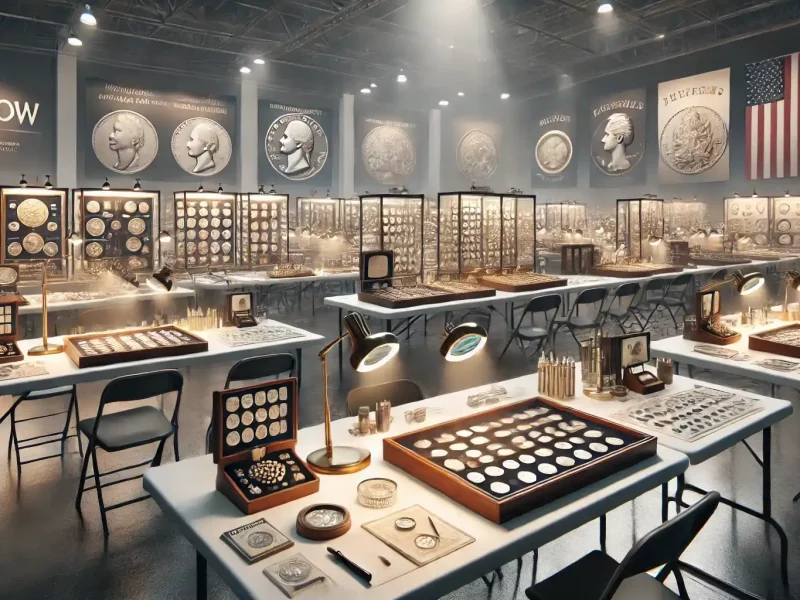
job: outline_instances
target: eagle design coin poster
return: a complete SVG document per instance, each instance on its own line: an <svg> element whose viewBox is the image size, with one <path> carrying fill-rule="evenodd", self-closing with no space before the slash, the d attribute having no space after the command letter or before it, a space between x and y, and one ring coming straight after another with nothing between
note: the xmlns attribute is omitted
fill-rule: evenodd
<svg viewBox="0 0 800 600"><path fill-rule="evenodd" d="M659 179L661 183L679 183L724 181L729 179L730 68L660 83L658 90Z"/></svg>
<svg viewBox="0 0 800 600"><path fill-rule="evenodd" d="M562 102L556 101L535 110L532 138L533 155L532 174L532 187L568 187L576 185L577 175L577 165L575 144L576 138L576 117L575 104L566 100Z"/></svg>

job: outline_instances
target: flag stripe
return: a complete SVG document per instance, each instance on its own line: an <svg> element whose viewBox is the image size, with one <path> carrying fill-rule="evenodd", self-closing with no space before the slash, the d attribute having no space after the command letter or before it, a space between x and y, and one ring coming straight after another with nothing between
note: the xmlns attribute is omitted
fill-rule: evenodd
<svg viewBox="0 0 800 600"><path fill-rule="evenodd" d="M798 143L797 139L798 133L798 110L800 110L800 104L798 101L798 89L800 89L800 82L798 79L798 66L799 58L796 53L788 57L791 64L790 73L792 88L790 91L790 148L790 176L795 177L798 175Z"/></svg>
<svg viewBox="0 0 800 600"><path fill-rule="evenodd" d="M770 168L767 174L772 178L777 177L777 163L779 159L777 149L777 102L770 105L770 126L771 128L769 141L770 141L769 153L770 155Z"/></svg>
<svg viewBox="0 0 800 600"><path fill-rule="evenodd" d="M752 170L751 166L752 160L752 152L751 145L753 142L751 130L752 115L753 107L747 106L745 113L745 174L746 180L752 179Z"/></svg>
<svg viewBox="0 0 800 600"><path fill-rule="evenodd" d="M757 179L764 179L764 148L763 141L765 129L764 127L765 123L765 106L760 106L757 115L756 127L758 144L756 144L757 150L756 175Z"/></svg>
<svg viewBox="0 0 800 600"><path fill-rule="evenodd" d="M786 95L782 105L783 113L783 140L784 144L783 151L783 162L782 177L789 177L791 170L791 134L790 130L791 118L791 101L792 91L791 66L793 62L793 57L786 61L785 67L786 87Z"/></svg>
<svg viewBox="0 0 800 600"><path fill-rule="evenodd" d="M775 155L774 168L774 177L781 178L785 177L784 172L785 147L784 124L784 117L785 111L784 106L785 102L782 100L776 103L774 109L773 121L774 125L773 132L773 146Z"/></svg>

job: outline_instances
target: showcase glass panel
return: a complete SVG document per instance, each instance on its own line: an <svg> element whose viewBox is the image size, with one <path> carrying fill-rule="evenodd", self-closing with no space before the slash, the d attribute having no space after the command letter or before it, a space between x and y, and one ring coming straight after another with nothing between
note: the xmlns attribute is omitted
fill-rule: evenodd
<svg viewBox="0 0 800 600"><path fill-rule="evenodd" d="M759 196L754 197L750 196L744 197L735 196L724 198L724 215L726 240L730 242L736 242L738 247L744 247L767 248L771 247L770 238L773 205L768 198Z"/></svg>
<svg viewBox="0 0 800 600"><path fill-rule="evenodd" d="M240 217L236 211L236 195L224 193L196 192L176 192L174 196L176 257L175 267L195 271L234 267L237 263L237 235Z"/></svg>
<svg viewBox="0 0 800 600"><path fill-rule="evenodd" d="M484 195L460 192L439 195L439 275L464 275L476 269L499 269L502 265L501 247L502 235L502 197L498 195Z"/></svg>
<svg viewBox="0 0 800 600"><path fill-rule="evenodd" d="M271 193L259 194L239 194L240 265L250 268L256 268L264 266L285 264L289 259L288 204L290 196L281 194Z"/></svg>
<svg viewBox="0 0 800 600"><path fill-rule="evenodd" d="M616 241L617 247L624 243L627 250L626 255L631 258L650 259L658 263L655 249L659 247L648 242L653 238L664 239L664 216L663 199L626 199L617 201L617 232Z"/></svg>
<svg viewBox="0 0 800 600"><path fill-rule="evenodd" d="M361 241L361 251L390 250L394 252L394 277L412 276L421 278L422 274L424 237L424 195L371 195L360 197L362 230Z"/></svg>
<svg viewBox="0 0 800 600"><path fill-rule="evenodd" d="M772 220L771 233L770 237L772 247L784 250L800 248L800 196L783 196L770 199Z"/></svg>
<svg viewBox="0 0 800 600"><path fill-rule="evenodd" d="M360 235L357 227L353 228L359 222L358 201L338 198L297 198L297 228L289 235L291 256L302 256L302 264L319 273L344 272L358 269ZM355 209L355 215L348 214L353 205Z"/></svg>
<svg viewBox="0 0 800 600"><path fill-rule="evenodd" d="M690 201L675 199L664 202L665 233L668 239L683 241L688 240L693 233L708 228L707 213L707 207L705 203L696 200Z"/></svg>
<svg viewBox="0 0 800 600"><path fill-rule="evenodd" d="M535 269L536 223L536 196L504 195L502 199L502 207L503 219L502 264L503 268L517 267L522 268Z"/></svg>

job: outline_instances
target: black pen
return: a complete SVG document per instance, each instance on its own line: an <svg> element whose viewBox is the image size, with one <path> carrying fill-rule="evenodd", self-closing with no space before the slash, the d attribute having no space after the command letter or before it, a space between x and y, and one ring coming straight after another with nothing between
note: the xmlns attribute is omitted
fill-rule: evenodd
<svg viewBox="0 0 800 600"><path fill-rule="evenodd" d="M341 551L336 550L331 547L327 547L328 552L335 556L354 574L358 577L370 583L373 575L343 555Z"/></svg>

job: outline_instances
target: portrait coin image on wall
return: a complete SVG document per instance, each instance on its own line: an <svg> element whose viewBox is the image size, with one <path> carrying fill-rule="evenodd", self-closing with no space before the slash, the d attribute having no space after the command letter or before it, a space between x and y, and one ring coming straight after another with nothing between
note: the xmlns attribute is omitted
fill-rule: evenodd
<svg viewBox="0 0 800 600"><path fill-rule="evenodd" d="M489 134L476 128L464 134L457 147L457 160L460 171L470 180L485 180L489 178L496 172L499 162L499 152L496 140Z"/></svg>
<svg viewBox="0 0 800 600"><path fill-rule="evenodd" d="M543 172L549 175L555 175L560 173L568 167L571 161L573 154L573 149L572 142L567 134L559 130L550 130L542 135L539 139L536 146L535 153L536 160L539 167Z"/></svg>
<svg viewBox="0 0 800 600"><path fill-rule="evenodd" d="M204 177L216 175L226 168L231 159L232 151L232 143L229 135L225 128L215 121L204 117L198 117L184 120L174 131L171 144L173 156L180 167L188 173Z"/></svg>
<svg viewBox="0 0 800 600"><path fill-rule="evenodd" d="M147 168L154 160L158 151L158 137L152 124L147 118L136 112L125 110L120 110L109 113L100 119L94 127L92 135L92 147L99 161L108 169L118 173L130 174L137 173Z"/></svg>
<svg viewBox="0 0 800 600"><path fill-rule="evenodd" d="M592 157L596 166L607 175L614 176L624 175L638 164L644 153L644 146L637 138L637 132L630 116L621 112L612 114L597 127L592 140Z"/></svg>
<svg viewBox="0 0 800 600"><path fill-rule="evenodd" d="M416 153L412 142L408 135L399 128L388 126L378 126L367 133L362 144L362 157L365 169L372 178L379 183L390 185L402 184L414 171L416 164Z"/></svg>
<svg viewBox="0 0 800 600"><path fill-rule="evenodd" d="M265 149L267 158L272 168L288 179L295 181L303 181L311 178L321 171L327 160L329 152L327 135L320 124L308 115L302 114L287 114L278 118L270 125L265 138Z"/></svg>
<svg viewBox="0 0 800 600"><path fill-rule="evenodd" d="M663 161L676 172L685 175L692 175L706 171L712 168L724 154L728 143L728 130L725 122L719 114L711 108L702 106L694 106L685 108L671 117L662 130L660 136L660 150Z"/></svg>

